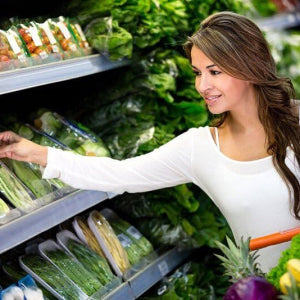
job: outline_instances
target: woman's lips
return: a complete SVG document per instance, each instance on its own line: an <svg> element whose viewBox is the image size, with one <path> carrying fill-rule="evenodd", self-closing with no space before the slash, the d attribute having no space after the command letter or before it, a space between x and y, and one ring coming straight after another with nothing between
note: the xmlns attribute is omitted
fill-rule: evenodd
<svg viewBox="0 0 300 300"><path fill-rule="evenodd" d="M205 96L204 98L207 104L210 105L217 101L217 99L218 99L222 96L220 95L213 95L209 96Z"/></svg>

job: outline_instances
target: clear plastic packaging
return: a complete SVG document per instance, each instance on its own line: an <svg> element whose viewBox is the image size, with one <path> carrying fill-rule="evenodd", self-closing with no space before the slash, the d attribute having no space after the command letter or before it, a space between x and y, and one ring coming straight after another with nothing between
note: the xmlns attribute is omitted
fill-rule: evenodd
<svg viewBox="0 0 300 300"><path fill-rule="evenodd" d="M56 237L59 244L65 251L69 253L73 256L91 273L105 286L112 282L112 281L117 279L120 284L120 280L114 276L106 259L95 252L86 245L81 242L73 233L67 230L64 230L57 233Z"/></svg>
<svg viewBox="0 0 300 300"><path fill-rule="evenodd" d="M35 200L33 195L23 184L10 170L1 160L0 163L0 190L2 194L13 206L26 213L38 208L40 205L39 201Z"/></svg>
<svg viewBox="0 0 300 300"><path fill-rule="evenodd" d="M27 49L29 54L33 59L34 64L39 64L51 62L50 61L49 55L50 53L47 47L42 43L41 34L37 27L31 24L29 25L20 24L16 27L18 31L18 32L22 39Z"/></svg>
<svg viewBox="0 0 300 300"><path fill-rule="evenodd" d="M152 245L139 231L139 230L132 225L128 222L121 218L112 210L108 208L105 208L100 211L102 215L106 218L112 227L115 231L117 230L121 232L125 235L129 237L139 248L140 256L145 257L149 255L154 252L154 249Z"/></svg>
<svg viewBox="0 0 300 300"><path fill-rule="evenodd" d="M23 42L20 37L16 28L12 27L5 32L5 37L9 45L9 48L13 51L9 54L14 60L14 69L26 67L28 67L32 65L32 61L29 56L29 53L27 53L27 49L24 46ZM5 54L5 49L4 52Z"/></svg>
<svg viewBox="0 0 300 300"><path fill-rule="evenodd" d="M92 250L99 254L100 256L105 257L105 256L95 236L89 227L86 220L82 217L75 217L72 223L74 230L76 233L78 237L84 244L89 246Z"/></svg>
<svg viewBox="0 0 300 300"><path fill-rule="evenodd" d="M66 22L70 31L76 40L79 46L82 50L85 55L89 55L92 53L92 49L89 44L83 31L80 25L75 19L71 19L71 21L68 17L66 20Z"/></svg>
<svg viewBox="0 0 300 300"><path fill-rule="evenodd" d="M51 30L48 22L39 23L35 22L31 22L32 26L35 26L39 31L41 35L41 39L44 46L46 46L49 54L55 58L55 60L62 60L63 58L63 51L58 41L55 37Z"/></svg>
<svg viewBox="0 0 300 300"><path fill-rule="evenodd" d="M55 112L48 111L45 112L34 121L35 127L45 132L79 154L83 155L92 156L110 156L109 150L104 144L101 139L91 132L83 129L78 126L74 123L66 119Z"/></svg>
<svg viewBox="0 0 300 300"><path fill-rule="evenodd" d="M39 255L34 253L30 253L19 257L20 266L21 266L23 270L29 274L38 282L52 294L58 299L71 300L79 300L87 298L85 294L62 272L51 263L47 260L43 258Z"/></svg>
<svg viewBox="0 0 300 300"><path fill-rule="evenodd" d="M130 269L131 266L129 261L128 256L121 243L117 236L110 225L107 221L99 212L94 210L90 214L88 218L88 224L90 228L96 237L98 242L100 245L107 259L111 265L113 269L118 276L123 277L126 271Z"/></svg>
<svg viewBox="0 0 300 300"><path fill-rule="evenodd" d="M55 241L49 239L44 242L40 243L38 246L39 251L42 256L47 259L55 266L63 272L81 291L89 297L94 297L96 293L103 293L104 291L103 286L97 278L92 274L75 258L61 248Z"/></svg>
<svg viewBox="0 0 300 300"><path fill-rule="evenodd" d="M47 21L53 34L59 42L62 49L63 49L64 53L64 59L79 57L84 55L83 51L81 50L72 34L71 34L65 21L63 17L60 17L56 19L48 19Z"/></svg>

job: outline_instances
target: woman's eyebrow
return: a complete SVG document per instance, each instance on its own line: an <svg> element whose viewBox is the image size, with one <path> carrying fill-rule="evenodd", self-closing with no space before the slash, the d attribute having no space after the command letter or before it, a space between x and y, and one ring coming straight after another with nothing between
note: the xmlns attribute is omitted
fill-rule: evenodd
<svg viewBox="0 0 300 300"><path fill-rule="evenodd" d="M217 65L213 64L211 65L206 66L206 69L208 69L212 67L215 67ZM199 69L193 65L190 66L194 69L198 69L197 70Z"/></svg>
<svg viewBox="0 0 300 300"><path fill-rule="evenodd" d="M215 67L217 65L213 64L211 65L206 66L207 70L208 69L212 67Z"/></svg>

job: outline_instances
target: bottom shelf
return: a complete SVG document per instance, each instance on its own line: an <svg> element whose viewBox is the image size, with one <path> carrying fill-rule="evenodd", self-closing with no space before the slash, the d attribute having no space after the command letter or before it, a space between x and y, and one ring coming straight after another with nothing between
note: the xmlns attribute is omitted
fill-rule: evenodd
<svg viewBox="0 0 300 300"><path fill-rule="evenodd" d="M181 265L191 254L192 250L181 250L178 248L174 248L169 250L161 255L150 264L130 278L116 289L112 291L112 292L105 296L104 300L114 300L125 299L127 300L136 299L149 289L151 287L159 281L166 275L177 267Z"/></svg>

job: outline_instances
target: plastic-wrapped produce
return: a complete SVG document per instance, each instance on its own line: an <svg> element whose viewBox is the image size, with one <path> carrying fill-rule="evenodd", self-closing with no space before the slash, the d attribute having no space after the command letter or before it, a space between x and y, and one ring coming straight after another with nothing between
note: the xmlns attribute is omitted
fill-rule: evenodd
<svg viewBox="0 0 300 300"><path fill-rule="evenodd" d="M129 270L131 266L126 252L120 241L116 235L112 228L106 219L97 211L92 211L89 216L88 221L89 226L96 237L103 250L105 255L108 259L117 275L122 276L124 275L125 271Z"/></svg>
<svg viewBox="0 0 300 300"><path fill-rule="evenodd" d="M30 55L34 60L34 63L37 64L48 62L49 62L49 53L50 53L47 47L42 43L41 34L37 27L32 25L27 26L23 24L20 24L16 26L19 33L27 48Z"/></svg>
<svg viewBox="0 0 300 300"><path fill-rule="evenodd" d="M111 156L107 148L99 137L92 133L82 129L76 124L66 119L55 112L47 111L34 121L36 127L51 136L58 140L65 145L76 152L82 155L95 156Z"/></svg>
<svg viewBox="0 0 300 300"><path fill-rule="evenodd" d="M37 27L41 34L41 39L43 43L47 48L49 53L52 55L54 55L53 54L57 56L57 59L63 59L63 51L58 41L53 34L51 30L48 22L40 23L35 22L31 22L32 25L36 27Z"/></svg>
<svg viewBox="0 0 300 300"><path fill-rule="evenodd" d="M101 256L104 257L104 254L95 236L89 227L86 220L82 219L84 218L75 217L75 218L72 223L75 231L81 241L87 245L94 251Z"/></svg>
<svg viewBox="0 0 300 300"><path fill-rule="evenodd" d="M73 233L67 230L63 230L57 234L57 238L58 242L61 246L72 254L85 268L92 274L104 285L110 283L115 277L112 272L105 258L97 253L81 242L78 239Z"/></svg>
<svg viewBox="0 0 300 300"><path fill-rule="evenodd" d="M23 45L22 41L16 30L12 28L6 31L0 31L1 41L0 51L1 55L1 62L3 62L1 65L1 70L13 69L22 67L26 67L31 65L31 61L28 57L26 50ZM11 60L14 60L12 65Z"/></svg>
<svg viewBox="0 0 300 300"><path fill-rule="evenodd" d="M152 244L133 226L128 222L118 216L115 212L111 210L106 208L106 209L101 210L101 212L108 220L110 224L115 231L117 230L122 233L129 237L132 241L134 243L139 247L139 251L141 254L141 256L145 256L149 254L153 251L154 251Z"/></svg>
<svg viewBox="0 0 300 300"><path fill-rule="evenodd" d="M78 45L74 37L70 32L66 23L63 17L61 17L57 19L48 19L47 22L48 22L53 34L59 42L62 49L63 49L64 53L64 59L83 56L84 54L80 47Z"/></svg>
<svg viewBox="0 0 300 300"><path fill-rule="evenodd" d="M43 146L47 146L66 150L70 148L67 148L67 147L51 137L44 133L27 124L24 124L14 123L12 129L12 130L16 132L23 137L28 139L38 144ZM75 190L74 189L70 187L57 178L52 178L54 179L49 179L46 181L52 184L50 185L52 185L58 189L62 189L63 188L65 192L69 192L73 190ZM30 166L37 174L40 179L41 179L41 172L40 167L36 164L31 163Z"/></svg>
<svg viewBox="0 0 300 300"><path fill-rule="evenodd" d="M85 299L86 297L74 283L61 271L48 261L36 254L28 254L20 258L21 267L38 281L60 299L70 300L74 300Z"/></svg>
<svg viewBox="0 0 300 300"><path fill-rule="evenodd" d="M0 190L4 197L8 199L10 203L24 212L29 212L39 207L39 202L35 201L33 195L29 191L9 169L1 160L0 162Z"/></svg>
<svg viewBox="0 0 300 300"><path fill-rule="evenodd" d="M44 256L48 259L67 276L77 286L87 295L90 296L94 294L102 288L103 286L97 278L91 273L78 261L73 257L67 253L62 249L52 240L48 240L38 245L39 249L43 256Z"/></svg>
<svg viewBox="0 0 300 300"><path fill-rule="evenodd" d="M68 17L67 19L65 19L66 24L67 24L70 31L72 33L76 40L79 46L82 50L85 55L87 55L91 54L92 50L79 23L75 20L74 19L70 20Z"/></svg>

